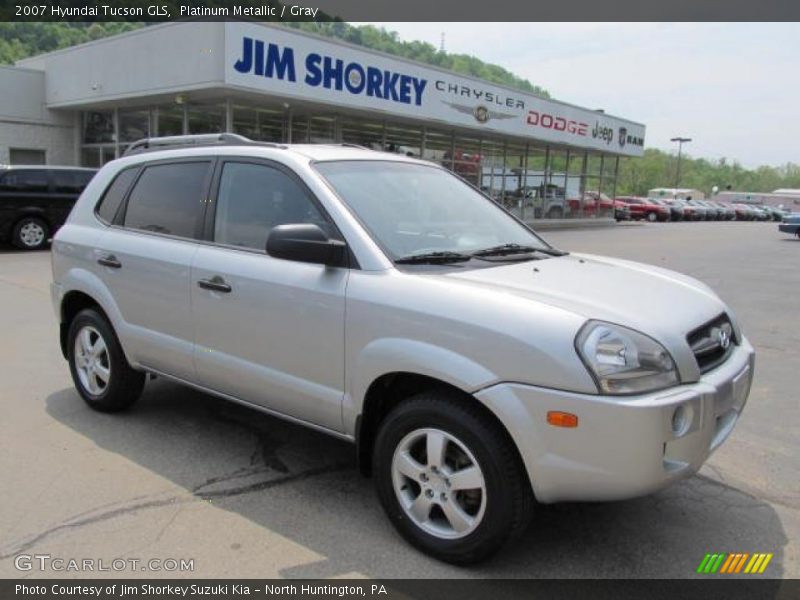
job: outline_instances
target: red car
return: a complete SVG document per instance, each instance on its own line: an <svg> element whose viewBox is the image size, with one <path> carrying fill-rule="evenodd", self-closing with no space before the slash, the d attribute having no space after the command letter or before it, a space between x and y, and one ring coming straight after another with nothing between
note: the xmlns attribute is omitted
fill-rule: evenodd
<svg viewBox="0 0 800 600"><path fill-rule="evenodd" d="M662 221L668 221L670 218L670 211L669 207L653 203L646 198L625 196L616 198L616 200L626 203L630 209L632 220L640 220L645 219L651 222Z"/></svg>

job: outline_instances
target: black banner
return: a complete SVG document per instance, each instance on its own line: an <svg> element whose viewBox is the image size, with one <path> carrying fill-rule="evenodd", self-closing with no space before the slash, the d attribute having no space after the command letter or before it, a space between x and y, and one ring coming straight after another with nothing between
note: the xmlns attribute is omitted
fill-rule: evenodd
<svg viewBox="0 0 800 600"><path fill-rule="evenodd" d="M499 580L362 580L355 579L311 580L176 580L158 579L148 580L76 579L54 580L1 580L0 585L0 598L38 600L134 600L143 598L195 600L289 598L396 600L406 599L431 600L476 600L518 598L557 600L741 600L795 600L800 597L800 580L772 580L742 576L688 580Z"/></svg>
<svg viewBox="0 0 800 600"><path fill-rule="evenodd" d="M473 0L406 0L399 2L392 0L270 0L66 0L57 1L0 0L0 21L133 21L158 22L200 18L217 20L234 19L250 19L272 21L395 21L404 22L459 21L466 22L627 21L631 22L660 21L700 22L705 21L800 21L800 2L793 0L667 0L571 0L556 2L549 0L495 0L488 2Z"/></svg>

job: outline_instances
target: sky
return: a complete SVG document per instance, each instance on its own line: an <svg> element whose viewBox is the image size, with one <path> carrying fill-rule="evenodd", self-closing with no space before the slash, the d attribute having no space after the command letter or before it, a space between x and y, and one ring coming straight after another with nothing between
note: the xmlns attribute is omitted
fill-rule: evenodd
<svg viewBox="0 0 800 600"><path fill-rule="evenodd" d="M397 32L402 40L423 40L439 47L443 31L447 52L471 54L487 62L498 64L547 90L556 99L643 123L647 126L646 146L675 152L671 137L690 137L694 141L684 146L684 151L694 157L735 160L750 168L762 165L780 166L788 162L800 163L800 23L372 23Z"/></svg>

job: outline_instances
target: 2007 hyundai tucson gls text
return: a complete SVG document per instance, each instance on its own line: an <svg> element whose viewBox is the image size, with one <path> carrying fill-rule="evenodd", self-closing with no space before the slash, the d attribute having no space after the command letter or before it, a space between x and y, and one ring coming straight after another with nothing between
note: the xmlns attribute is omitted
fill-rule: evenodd
<svg viewBox="0 0 800 600"><path fill-rule="evenodd" d="M558 251L469 184L434 163L343 145L269 145L226 134L144 140L97 173L54 240L52 297L61 327L61 344L78 392L91 407L105 412L125 409L140 395L149 372L352 441L363 471L373 477L386 515L406 540L437 558L456 563L476 562L497 550L511 534L522 532L536 502L611 500L648 494L694 473L731 432L749 395L755 355L728 307L703 283L671 271L627 261Z"/></svg>

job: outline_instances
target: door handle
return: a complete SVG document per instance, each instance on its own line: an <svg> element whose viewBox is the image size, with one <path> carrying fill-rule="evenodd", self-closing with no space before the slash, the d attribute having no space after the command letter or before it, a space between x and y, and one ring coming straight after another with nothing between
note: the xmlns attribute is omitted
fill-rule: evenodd
<svg viewBox="0 0 800 600"><path fill-rule="evenodd" d="M223 293L229 293L232 291L232 287L224 281L226 280L219 276L215 276L209 279L201 279L197 281L197 285L201 288Z"/></svg>
<svg viewBox="0 0 800 600"><path fill-rule="evenodd" d="M96 260L100 265L111 268L117 269L121 268L122 265L116 257L112 254L108 254L100 257Z"/></svg>

